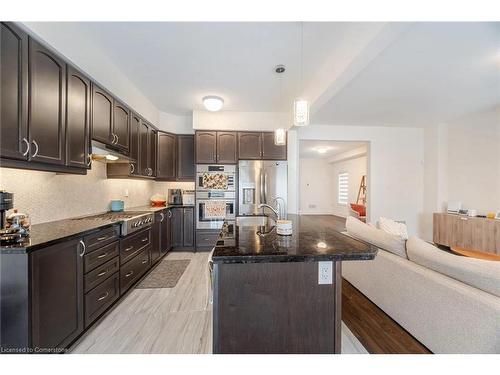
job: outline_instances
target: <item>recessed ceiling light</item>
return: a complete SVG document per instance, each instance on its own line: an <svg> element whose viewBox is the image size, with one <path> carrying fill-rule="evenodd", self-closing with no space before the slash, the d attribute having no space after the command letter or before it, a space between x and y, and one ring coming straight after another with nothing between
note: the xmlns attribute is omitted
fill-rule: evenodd
<svg viewBox="0 0 500 375"><path fill-rule="evenodd" d="M224 101L221 97L215 96L206 96L202 99L205 107L208 111L212 111L213 112L218 111L223 107Z"/></svg>

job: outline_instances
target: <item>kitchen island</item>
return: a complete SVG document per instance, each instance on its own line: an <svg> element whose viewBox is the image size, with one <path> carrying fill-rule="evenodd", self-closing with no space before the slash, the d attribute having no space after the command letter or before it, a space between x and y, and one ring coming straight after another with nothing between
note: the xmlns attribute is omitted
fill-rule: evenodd
<svg viewBox="0 0 500 375"><path fill-rule="evenodd" d="M341 265L343 261L368 261L374 259L378 250L373 246L349 237L331 228L323 219L312 216L288 215L293 224L293 235L280 237L273 226L236 226L234 246L216 247L213 254L213 353L341 353Z"/></svg>

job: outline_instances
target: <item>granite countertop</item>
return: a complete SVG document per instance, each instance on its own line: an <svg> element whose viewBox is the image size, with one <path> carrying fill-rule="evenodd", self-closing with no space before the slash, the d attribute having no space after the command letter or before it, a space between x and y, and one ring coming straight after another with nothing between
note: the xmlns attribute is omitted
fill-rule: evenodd
<svg viewBox="0 0 500 375"><path fill-rule="evenodd" d="M84 216L37 224L33 224L30 229L30 236L26 238L24 242L17 245L9 246L0 246L1 254L18 253L27 253L63 240L85 235L98 230L122 222L118 220L94 220L90 219L86 220L85 217L96 215L90 214ZM153 207L145 205L145 206L126 208L125 211L155 212L169 208L180 207L195 207L192 205L169 205L162 207ZM95 213L101 214L105 212Z"/></svg>
<svg viewBox="0 0 500 375"><path fill-rule="evenodd" d="M185 208L194 207L194 205L174 204L168 204L165 206L160 207L156 207L148 206L148 205L129 208L126 209L126 211L138 211L151 212L155 212L170 208Z"/></svg>
<svg viewBox="0 0 500 375"><path fill-rule="evenodd" d="M87 234L112 225L120 221L106 220L86 220L83 218L71 218L50 222L37 224L33 224L30 229L30 236L26 238L24 242L20 244L12 246L0 246L1 254L18 253L28 253L37 249L48 246L59 241Z"/></svg>
<svg viewBox="0 0 500 375"><path fill-rule="evenodd" d="M290 262L322 261L337 260L370 260L375 258L377 251L376 247L349 237L334 229L325 217L291 215L287 218L293 221L293 234L289 236L277 235L275 227L235 227L235 246L216 247L213 254L213 261L224 263Z"/></svg>

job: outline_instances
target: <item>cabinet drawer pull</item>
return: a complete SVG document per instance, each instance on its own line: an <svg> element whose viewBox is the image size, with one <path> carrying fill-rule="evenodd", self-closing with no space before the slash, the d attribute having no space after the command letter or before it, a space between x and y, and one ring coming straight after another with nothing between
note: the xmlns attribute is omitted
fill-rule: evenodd
<svg viewBox="0 0 500 375"><path fill-rule="evenodd" d="M105 237L101 237L97 238L98 241L102 241L107 239L110 237L107 236L103 236Z"/></svg>
<svg viewBox="0 0 500 375"><path fill-rule="evenodd" d="M22 153L22 156L26 156L29 153L30 149L30 144L25 137L24 139L23 137L22 142L26 144L26 151Z"/></svg>
<svg viewBox="0 0 500 375"><path fill-rule="evenodd" d="M133 174L135 170L135 167L133 163L131 163L131 172L129 173Z"/></svg>
<svg viewBox="0 0 500 375"><path fill-rule="evenodd" d="M133 249L134 247L135 246L131 246L127 248L123 251L126 252L127 252Z"/></svg>
<svg viewBox="0 0 500 375"><path fill-rule="evenodd" d="M144 259L142 262L142 264L146 264L147 263L149 259Z"/></svg>
<svg viewBox="0 0 500 375"><path fill-rule="evenodd" d="M108 253L104 253L102 254L98 256L97 255L97 259L100 259L105 257L109 254Z"/></svg>
<svg viewBox="0 0 500 375"><path fill-rule="evenodd" d="M133 270L129 272L124 276L127 278L133 275L134 271Z"/></svg>
<svg viewBox="0 0 500 375"><path fill-rule="evenodd" d="M103 276L108 273L108 270L104 271L98 274L97 277L99 277Z"/></svg>
<svg viewBox="0 0 500 375"><path fill-rule="evenodd" d="M83 257L86 251L86 247L85 243L81 240L80 239L79 244L80 244L82 249L79 254L80 257Z"/></svg>
<svg viewBox="0 0 500 375"><path fill-rule="evenodd" d="M144 242L148 241L148 237L147 237L143 239L142 238L142 242Z"/></svg>
<svg viewBox="0 0 500 375"><path fill-rule="evenodd" d="M106 292L105 294L98 298L98 302L99 301L103 300L109 296L109 292Z"/></svg>

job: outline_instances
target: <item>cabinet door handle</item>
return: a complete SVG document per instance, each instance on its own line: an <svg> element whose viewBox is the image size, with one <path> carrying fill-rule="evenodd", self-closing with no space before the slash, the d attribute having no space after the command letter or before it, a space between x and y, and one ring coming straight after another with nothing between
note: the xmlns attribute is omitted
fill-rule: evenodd
<svg viewBox="0 0 500 375"><path fill-rule="evenodd" d="M79 256L82 257L83 257L86 251L86 247L85 243L81 240L80 239L79 244L80 244L82 249L79 253Z"/></svg>
<svg viewBox="0 0 500 375"><path fill-rule="evenodd" d="M115 135L116 139L115 144L118 144L119 140L119 136L117 135Z"/></svg>
<svg viewBox="0 0 500 375"><path fill-rule="evenodd" d="M135 246L131 246L127 248L123 251L126 252L127 252L133 249L134 247Z"/></svg>
<svg viewBox="0 0 500 375"><path fill-rule="evenodd" d="M107 253L108 252L104 253L98 256L97 259L100 259L105 257L109 254Z"/></svg>
<svg viewBox="0 0 500 375"><path fill-rule="evenodd" d="M165 216L163 212L160 212L161 217L160 222L163 222Z"/></svg>
<svg viewBox="0 0 500 375"><path fill-rule="evenodd" d="M26 156L29 153L30 149L30 144L26 138L22 138L22 142L26 144L26 151L22 153L22 156Z"/></svg>
<svg viewBox="0 0 500 375"><path fill-rule="evenodd" d="M135 170L135 167L133 163L131 163L131 172L129 173L133 174Z"/></svg>
<svg viewBox="0 0 500 375"><path fill-rule="evenodd" d="M147 263L149 259L145 259L142 261L142 265L143 264Z"/></svg>
<svg viewBox="0 0 500 375"><path fill-rule="evenodd" d="M34 140L32 140L32 143L35 147L35 151L32 156L32 157L36 157L37 156L39 151L39 147L36 141Z"/></svg>
<svg viewBox="0 0 500 375"><path fill-rule="evenodd" d="M99 301L103 300L109 296L109 292L106 292L105 294L98 298L98 302Z"/></svg>
<svg viewBox="0 0 500 375"><path fill-rule="evenodd" d="M168 218L171 218L172 217L172 213L169 209L168 214Z"/></svg>
<svg viewBox="0 0 500 375"><path fill-rule="evenodd" d="M89 154L89 159L87 163L87 167L90 167L91 166L91 162L92 160Z"/></svg>
<svg viewBox="0 0 500 375"><path fill-rule="evenodd" d="M129 272L124 276L127 278L133 275L134 271L133 270Z"/></svg>
<svg viewBox="0 0 500 375"><path fill-rule="evenodd" d="M99 277L103 276L108 273L108 270L106 270L102 272L97 275L97 277Z"/></svg>
<svg viewBox="0 0 500 375"><path fill-rule="evenodd" d="M147 237L143 239L142 238L142 242L147 242L148 241L148 237Z"/></svg>
<svg viewBox="0 0 500 375"><path fill-rule="evenodd" d="M105 237L101 237L97 238L98 241L102 241L107 239L110 237L107 236L103 236Z"/></svg>

